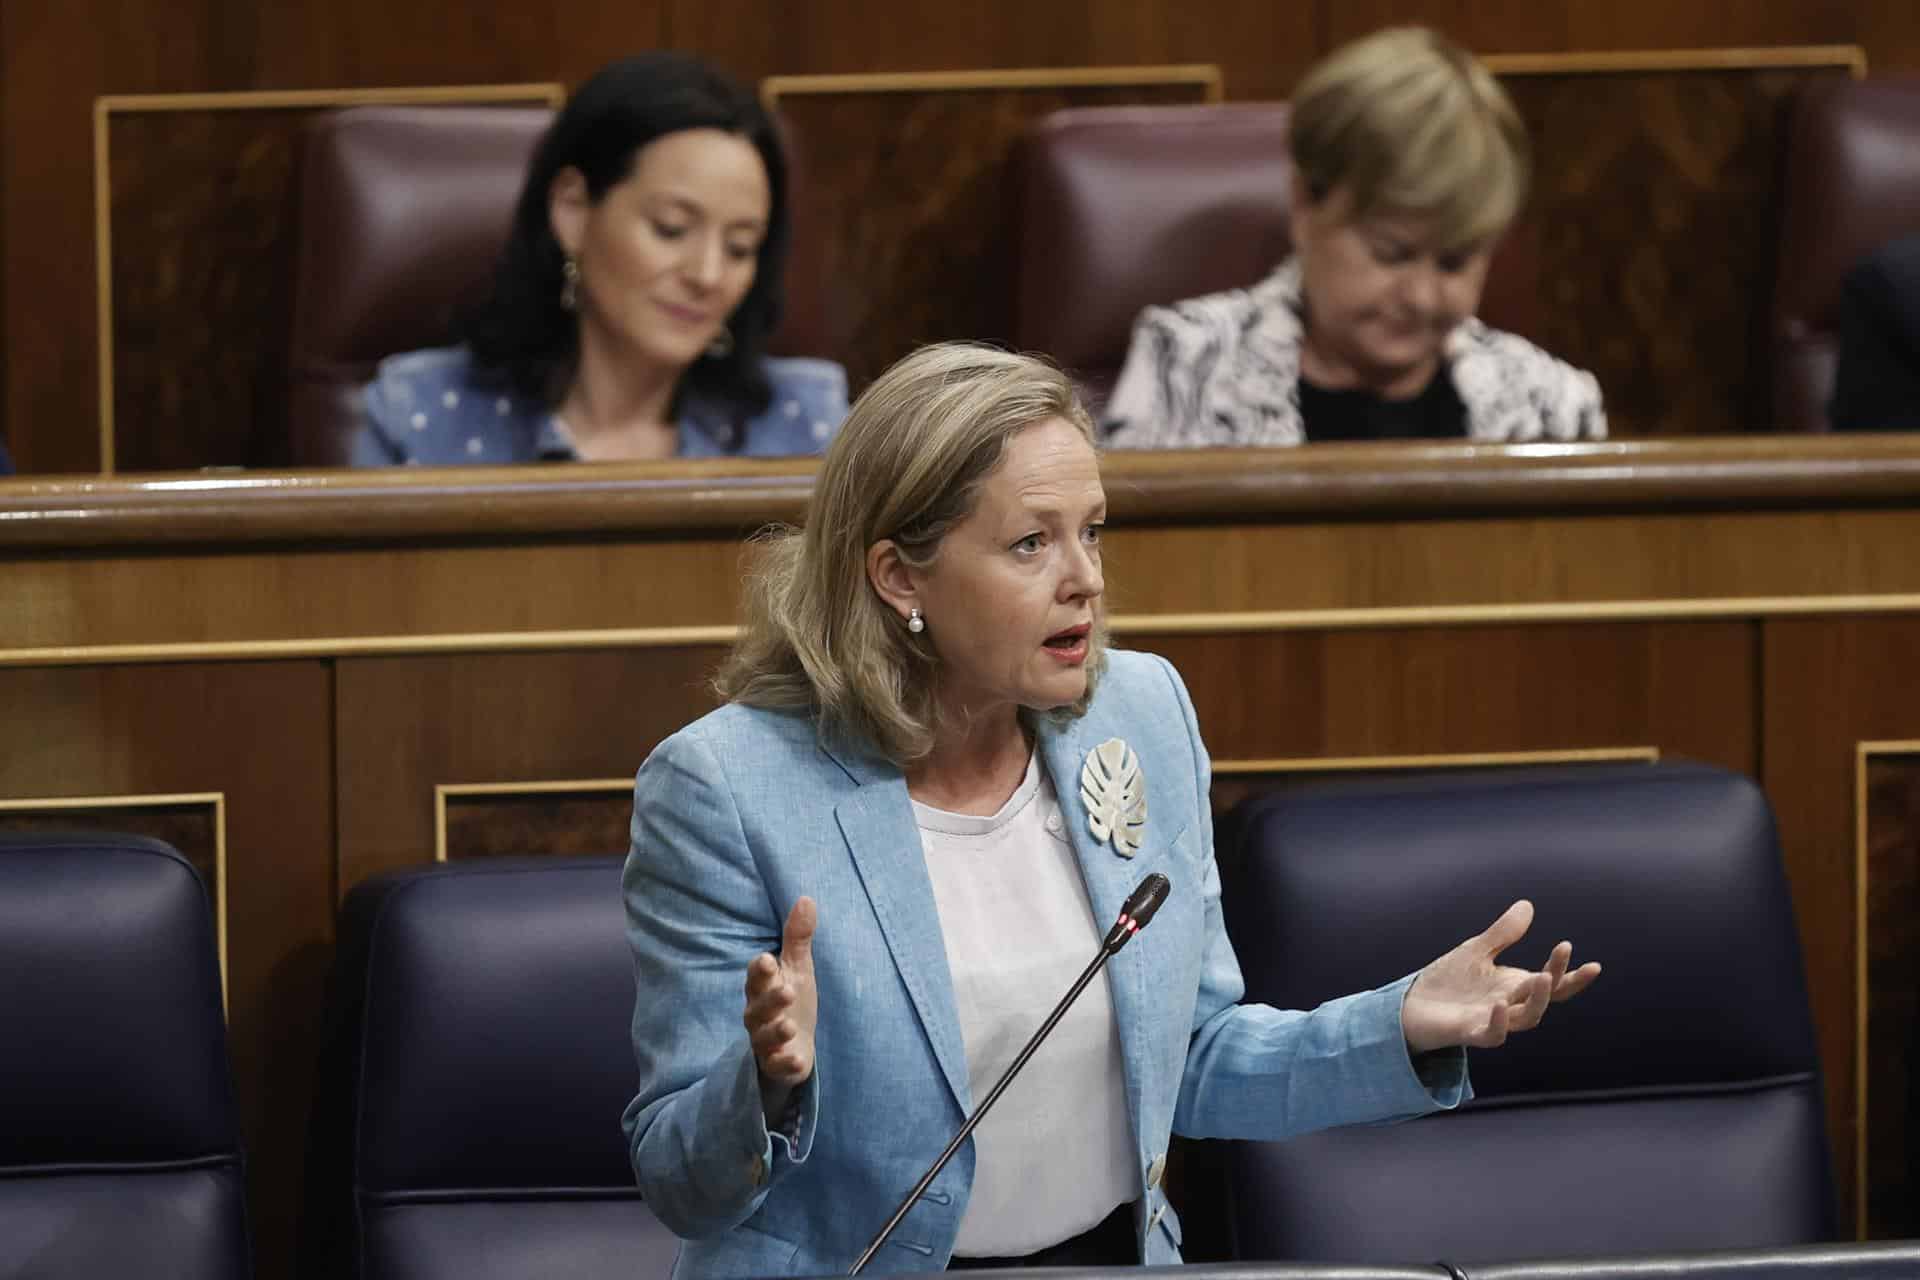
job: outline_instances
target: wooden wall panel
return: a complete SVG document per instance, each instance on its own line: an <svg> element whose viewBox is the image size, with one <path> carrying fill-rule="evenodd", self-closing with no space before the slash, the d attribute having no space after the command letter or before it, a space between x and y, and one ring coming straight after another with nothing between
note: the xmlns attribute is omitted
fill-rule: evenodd
<svg viewBox="0 0 1920 1280"><path fill-rule="evenodd" d="M731 538L513 540L514 521L503 492L492 509L483 490L472 505L448 504L476 536L472 542L417 551L378 545L292 552L263 546L208 555L196 548L0 557L7 586L27 607L0 610L0 665L79 660L231 655L195 646L289 645L321 655L394 645L475 648L478 644L540 646L725 640L725 635L616 636L554 633L725 627L735 622L743 555ZM1868 595L1920 596L1920 511L1841 511L1425 520L1411 518L1154 528L1128 522L1109 536L1109 602L1121 626L1165 629L1194 613L1280 614L1266 621L1313 625L1316 610L1387 610L1411 624L1438 608L1486 611L1473 620L1564 603L1766 612L1766 599ZM315 503L315 524L355 518ZM1120 511L1124 476L1107 481ZM622 491L602 474L579 479Z"/></svg>
<svg viewBox="0 0 1920 1280"><path fill-rule="evenodd" d="M285 467L289 460L287 368L300 237L300 176L307 128L316 115L339 107L241 103L229 99L192 99L162 109L116 109L107 116L107 210L111 323L103 354L111 381L110 454L114 470L135 472L220 466ZM530 88L514 105L549 105L554 95ZM474 90L465 100L501 101L501 89Z"/></svg>
<svg viewBox="0 0 1920 1280"><path fill-rule="evenodd" d="M1910 868L1882 884L1870 873L1864 885L1856 874L1857 841L1867 816L1855 811L1859 743L1920 740L1920 688L1911 677L1920 650L1920 617L1778 620L1764 623L1762 703L1766 708L1762 781L1775 809L1802 933L1822 1048L1840 1179L1865 1231L1890 1235L1894 1223L1868 1220L1856 1192L1864 1170L1860 1160L1883 1140L1884 1118L1870 1089L1862 1106L1862 1060L1856 1052L1856 1038L1865 1033L1871 1054L1879 1055L1881 1042L1872 1034L1872 1002L1861 1005L1858 978L1861 909L1910 911ZM1901 1000L1909 1000L1920 972L1920 956L1882 954L1870 981L1888 994L1878 1011L1897 1019ZM1895 1080L1911 1069L1911 1061L1894 1058L1883 1069ZM1905 1135L1888 1132L1885 1140L1900 1144ZM1890 817L1883 793L1879 813ZM1898 849L1899 828L1889 838Z"/></svg>
<svg viewBox="0 0 1920 1280"><path fill-rule="evenodd" d="M447 787L439 797L444 839L437 839L435 854L440 862L503 857L623 855L628 849L634 783L629 775L608 780L579 780L578 784L521 782Z"/></svg>
<svg viewBox="0 0 1920 1280"><path fill-rule="evenodd" d="M105 358L112 362L115 433L113 464L118 470L147 471L214 465L287 465L284 424L290 289L295 270L296 176L305 113L177 113L118 116L109 128L112 162L107 214L112 227L113 326Z"/></svg>
<svg viewBox="0 0 1920 1280"><path fill-rule="evenodd" d="M1310 4L1275 4L1268 0L1210 0L1198 10L1178 0L973 0L966 4L897 3L886 0L789 0L773 22L761 0L668 0L671 43L719 61L741 77L756 80L770 75L1211 63L1222 66L1229 96L1244 99L1281 97L1320 48L1320 19Z"/></svg>
<svg viewBox="0 0 1920 1280"><path fill-rule="evenodd" d="M1867 1233L1875 1238L1910 1238L1920 1233L1920 1181L1915 1172L1920 1146L1915 1140L1920 1083L1914 1068L1920 1056L1920 882L1920 739L1890 749L1865 751L1859 761L1861 865L1868 870L1865 888L1866 1058L1865 1090L1871 1122L1866 1145Z"/></svg>
<svg viewBox="0 0 1920 1280"><path fill-rule="evenodd" d="M779 98L779 112L804 166L805 183L795 209L798 226L811 229L812 309L819 315L818 347L845 364L855 394L888 366L924 342L964 338L1005 344L1011 342L1017 240L1009 206L1011 150L1025 126L1056 110L1073 107L1192 104L1208 101L1209 85L1171 75L1165 82L1134 85L949 88L792 94Z"/></svg>
<svg viewBox="0 0 1920 1280"><path fill-rule="evenodd" d="M0 799L219 791L226 796L229 1044L248 1159L248 1210L260 1276L284 1275L292 1254L318 1020L332 936L331 678L321 662L161 667L0 670Z"/></svg>
<svg viewBox="0 0 1920 1280"><path fill-rule="evenodd" d="M1540 325L1527 336L1598 377L1613 436L1734 434L1768 429L1772 406L1768 318L1780 233L1784 146L1793 96L1809 82L1846 77L1842 67L1807 69L1509 75L1504 79L1530 129L1536 157L1535 183L1523 218L1537 245Z"/></svg>
<svg viewBox="0 0 1920 1280"><path fill-rule="evenodd" d="M0 187L0 446L7 446L9 442L7 389L10 385L8 372L7 309L7 212L4 189ZM4 84L0 84L0 182L10 171L7 158L9 146L10 125ZM11 34L13 6L0 5L0 76L10 72L8 53L13 43ZM15 449L8 447L7 452L10 460Z"/></svg>
<svg viewBox="0 0 1920 1280"><path fill-rule="evenodd" d="M1177 636L1144 634L1126 636L1125 645L1163 654L1184 674L1209 750L1217 760L1498 753L1654 746L1667 756L1684 756L1752 774L1758 767L1757 712L1752 699L1758 659L1754 629L1745 622L1621 622Z"/></svg>
<svg viewBox="0 0 1920 1280"><path fill-rule="evenodd" d="M435 787L443 785L631 777L655 743L714 705L705 682L724 653L713 647L637 651L466 655L340 661L336 754L339 789L339 892L371 875L435 860Z"/></svg>
<svg viewBox="0 0 1920 1280"><path fill-rule="evenodd" d="M1421 23L1436 26L1480 53L1517 53L1742 47L1855 43L1865 47L1874 72L1920 71L1920 32L1909 0L1771 0L1690 0L1686 3L1636 0L1603 6L1560 0L1320 0L1327 48L1388 24Z"/></svg>
<svg viewBox="0 0 1920 1280"><path fill-rule="evenodd" d="M92 239L91 110L96 96L117 94L578 81L616 54L664 44L664 0L615 5L569 0L475 6L455 0L423 0L398 6L373 0L262 5L249 0L212 0L191 8L155 0L7 0L0 116L8 135L0 156L1 329L9 340L0 416L23 471L92 471L97 467L95 296Z"/></svg>

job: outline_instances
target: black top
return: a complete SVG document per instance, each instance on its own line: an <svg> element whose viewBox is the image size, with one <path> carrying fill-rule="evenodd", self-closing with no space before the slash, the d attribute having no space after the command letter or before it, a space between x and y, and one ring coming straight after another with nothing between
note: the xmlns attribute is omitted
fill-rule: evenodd
<svg viewBox="0 0 1920 1280"><path fill-rule="evenodd" d="M1308 443L1400 439L1456 439L1466 437L1467 413L1444 364L1422 391L1409 399L1391 400L1362 389L1326 390L1302 377L1299 382L1300 410Z"/></svg>
<svg viewBox="0 0 1920 1280"><path fill-rule="evenodd" d="M1920 431L1920 236L1910 236L1887 244L1856 265L1844 281L1839 306L1840 347L1835 381L1828 409L1832 430Z"/></svg>

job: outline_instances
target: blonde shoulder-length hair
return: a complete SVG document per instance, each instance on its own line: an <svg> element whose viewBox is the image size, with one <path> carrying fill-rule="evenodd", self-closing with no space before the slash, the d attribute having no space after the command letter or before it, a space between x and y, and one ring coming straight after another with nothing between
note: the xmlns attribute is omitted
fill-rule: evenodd
<svg viewBox="0 0 1920 1280"><path fill-rule="evenodd" d="M938 657L928 635L912 633L869 583L866 557L873 544L891 538L910 566L931 567L945 535L973 511L980 487L998 465L1009 440L1024 428L1053 418L1068 422L1094 443L1094 428L1068 377L1041 359L964 342L923 346L888 369L859 397L820 465L802 529L775 528L754 541L755 567L747 578L743 633L714 682L722 698L760 707L811 711L826 729L853 737L904 769L929 754L937 733ZM1105 662L1097 634L1084 696L1060 715L1084 713Z"/></svg>

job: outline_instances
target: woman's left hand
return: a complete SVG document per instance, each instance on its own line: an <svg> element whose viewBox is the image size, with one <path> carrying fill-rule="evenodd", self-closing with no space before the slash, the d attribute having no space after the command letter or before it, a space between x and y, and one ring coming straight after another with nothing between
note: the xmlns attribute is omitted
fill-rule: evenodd
<svg viewBox="0 0 1920 1280"><path fill-rule="evenodd" d="M1535 913L1530 901L1516 901L1487 929L1426 965L1406 995L1402 1008L1403 1033L1413 1054L1459 1045L1485 1048L1500 1045L1514 1032L1528 1030L1540 1023L1549 1003L1567 1000L1587 988L1601 973L1601 965L1590 961L1569 973L1572 944L1563 940L1553 948L1544 971L1529 971L1495 963L1498 955L1526 934Z"/></svg>

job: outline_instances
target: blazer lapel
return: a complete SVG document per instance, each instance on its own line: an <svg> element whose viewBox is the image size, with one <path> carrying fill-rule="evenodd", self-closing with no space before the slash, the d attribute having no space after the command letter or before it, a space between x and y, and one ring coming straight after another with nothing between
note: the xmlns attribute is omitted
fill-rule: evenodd
<svg viewBox="0 0 1920 1280"><path fill-rule="evenodd" d="M863 785L836 807L836 815L887 946L954 1097L964 1114L971 1106L965 1051L938 913L904 779L895 770L875 768L869 761L850 758L844 751L832 751L837 761Z"/></svg>
<svg viewBox="0 0 1920 1280"><path fill-rule="evenodd" d="M1043 721L1038 734L1043 763L1049 774L1094 913L1096 934L1103 937L1141 876L1136 860L1119 857L1107 843L1096 843L1089 828L1087 811L1080 797L1080 774L1086 752L1091 750L1096 735L1082 732L1084 720L1062 728ZM1138 1133L1152 1059L1149 1048L1151 1012L1147 973L1137 947L1129 947L1108 963L1107 974L1121 1041L1129 1111Z"/></svg>

